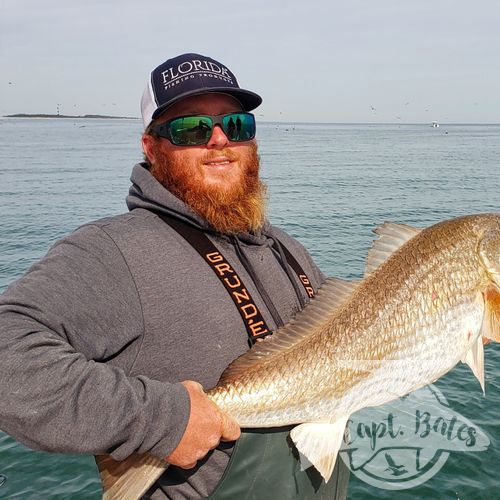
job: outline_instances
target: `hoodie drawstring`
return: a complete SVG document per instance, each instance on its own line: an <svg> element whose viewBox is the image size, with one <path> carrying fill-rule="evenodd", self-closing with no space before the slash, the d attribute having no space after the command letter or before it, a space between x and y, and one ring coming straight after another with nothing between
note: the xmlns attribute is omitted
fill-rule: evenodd
<svg viewBox="0 0 500 500"><path fill-rule="evenodd" d="M284 326L284 322L270 298L268 294L246 256L243 252L239 239L232 234L230 238L235 248L238 257L249 275L253 281L257 289L270 313L277 327Z"/></svg>
<svg viewBox="0 0 500 500"><path fill-rule="evenodd" d="M285 255L281 244L278 240L271 237L273 244L273 251L276 246L279 256L278 260L288 277L294 289L300 304L301 309L305 308L306 303L302 294L301 288L295 279L295 275L292 270L287 260Z"/></svg>
<svg viewBox="0 0 500 500"><path fill-rule="evenodd" d="M253 269L250 262L245 255L242 248L239 239L233 235L230 238L235 248L237 255L247 272L249 274L272 316L278 328L284 325L283 321L267 292L263 286L256 273ZM305 307L306 303L301 288L295 279L295 275L285 255L282 245L277 239L270 237L273 243L271 247L272 250L292 285L299 302L301 310Z"/></svg>

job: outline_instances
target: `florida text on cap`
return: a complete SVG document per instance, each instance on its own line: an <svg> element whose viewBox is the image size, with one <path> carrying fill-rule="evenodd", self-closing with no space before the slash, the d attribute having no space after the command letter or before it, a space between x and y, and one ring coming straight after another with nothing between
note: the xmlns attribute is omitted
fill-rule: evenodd
<svg viewBox="0 0 500 500"><path fill-rule="evenodd" d="M242 105L245 111L249 111L260 105L262 101L261 97L253 92L240 88L235 75L225 66L219 62L209 57L193 53L187 53L167 60L152 71L141 101L141 112L145 128L167 108L179 100L192 95L210 92L220 92L228 94L236 98Z"/></svg>

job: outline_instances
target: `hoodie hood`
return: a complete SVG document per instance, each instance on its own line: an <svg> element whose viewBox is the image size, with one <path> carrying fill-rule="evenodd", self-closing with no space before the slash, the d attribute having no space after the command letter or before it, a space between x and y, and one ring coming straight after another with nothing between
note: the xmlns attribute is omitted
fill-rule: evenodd
<svg viewBox="0 0 500 500"><path fill-rule="evenodd" d="M208 223L208 222L195 212L186 204L161 185L148 169L146 163L139 163L134 166L131 176L131 185L126 201L129 210L140 208L164 213L190 224L209 233L215 234L216 232ZM236 236L241 242L252 245L269 245L273 243L271 233L271 227L267 219L266 219L262 228L258 233L238 233Z"/></svg>

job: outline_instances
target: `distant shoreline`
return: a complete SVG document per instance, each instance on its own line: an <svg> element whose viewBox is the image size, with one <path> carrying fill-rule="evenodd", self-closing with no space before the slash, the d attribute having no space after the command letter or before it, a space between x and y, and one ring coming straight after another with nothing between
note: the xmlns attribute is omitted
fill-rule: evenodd
<svg viewBox="0 0 500 500"><path fill-rule="evenodd" d="M27 114L21 113L19 114L3 115L3 117L12 118L67 118L76 119L74 118L83 119L95 118L102 119L130 119L137 120L140 118L134 117L119 116L105 115L92 114L78 115L44 114Z"/></svg>

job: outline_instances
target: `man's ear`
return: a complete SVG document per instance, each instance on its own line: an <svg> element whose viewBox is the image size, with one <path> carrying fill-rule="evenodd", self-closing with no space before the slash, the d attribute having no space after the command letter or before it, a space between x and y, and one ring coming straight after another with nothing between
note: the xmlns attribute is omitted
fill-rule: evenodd
<svg viewBox="0 0 500 500"><path fill-rule="evenodd" d="M154 143L156 139L156 138L146 133L142 135L142 145L143 151L146 156L151 164L155 164L154 149Z"/></svg>

